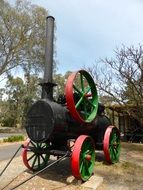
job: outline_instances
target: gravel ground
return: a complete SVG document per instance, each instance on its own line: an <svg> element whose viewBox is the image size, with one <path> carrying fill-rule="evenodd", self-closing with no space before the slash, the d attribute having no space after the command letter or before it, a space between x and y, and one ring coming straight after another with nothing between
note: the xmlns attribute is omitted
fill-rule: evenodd
<svg viewBox="0 0 143 190"><path fill-rule="evenodd" d="M95 175L103 177L103 184L96 190L141 190L143 186L143 145L139 145L127 144L126 143L122 146L120 162L116 164L110 166L106 164L103 158L103 154L101 152L97 152L97 160L95 164ZM89 190L80 186L81 182L74 179L71 175L70 163L69 159L66 159L53 166L24 184L16 189L21 190ZM24 166L20 156L14 159L13 163L11 165L0 178L0 190L14 178L15 178L13 182L3 190L10 190L16 185L24 180L28 177L32 175ZM0 161L0 171L1 171L7 161ZM53 156L51 161L53 161Z"/></svg>
<svg viewBox="0 0 143 190"><path fill-rule="evenodd" d="M24 184L20 187L16 188L19 190L51 190L56 189L56 190L60 189L71 190L75 190L77 189L79 185L77 180L73 180L73 179L71 175L69 159L66 159L48 169L41 174L38 175L29 181ZM20 182L21 182L31 176L32 174L33 173L28 170L27 170L23 164L21 157L19 157L14 159L14 160L10 166L4 173L0 178L0 189L9 190L11 189ZM7 161L1 161L0 164L0 172L5 165L6 165ZM51 163L55 160L55 159L56 158L52 157ZM5 189L4 187L9 183L11 184L6 187ZM72 183L70 181L71 179Z"/></svg>
<svg viewBox="0 0 143 190"><path fill-rule="evenodd" d="M1 189L6 185L13 179L24 172L25 170L25 168L22 161L21 157L16 157L18 158L15 158L11 164L3 174L4 175L0 176L0 189ZM9 160L4 160L6 161L1 161L0 164L0 171L2 171L2 170L6 165L8 161Z"/></svg>

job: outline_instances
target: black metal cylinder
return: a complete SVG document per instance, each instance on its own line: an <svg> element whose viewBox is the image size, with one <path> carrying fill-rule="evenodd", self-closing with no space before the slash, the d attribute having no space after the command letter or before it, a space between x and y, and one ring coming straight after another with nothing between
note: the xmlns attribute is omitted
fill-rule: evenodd
<svg viewBox="0 0 143 190"><path fill-rule="evenodd" d="M49 15L46 19L46 39L45 56L45 67L43 80L42 93L42 98L47 98L51 100L53 99L53 60L54 42L53 44L54 38L54 19L55 21L54 17L50 16ZM49 88L48 89L48 90L45 89Z"/></svg>
<svg viewBox="0 0 143 190"><path fill-rule="evenodd" d="M71 117L67 108L48 99L42 99L33 104L30 109L27 115L27 117L25 125L27 133L30 139L34 141L35 142L43 142L48 140L52 138L56 138L60 139L64 138L68 139L69 138L75 138L79 136L81 134L85 134L89 133L92 127L91 125L82 125L80 124Z"/></svg>
<svg viewBox="0 0 143 190"><path fill-rule="evenodd" d="M103 148L103 140L105 132L108 126L112 124L108 117L99 114L92 123L88 124L81 124L73 119L70 114L67 108L55 102L48 99L43 99L34 103L31 107L27 115L26 123L25 125L27 133L29 137L29 138L35 142L42 142L51 141L56 149L61 145L65 144L68 139L75 139L80 135L89 135L94 139L96 148L100 150L104 149Z"/></svg>
<svg viewBox="0 0 143 190"><path fill-rule="evenodd" d="M47 99L42 99L33 104L29 110L29 112L28 112L25 125L27 133L30 139L34 141L35 142L43 142L48 140L51 136L55 130L60 130L61 132L66 130L66 124L67 126L66 119L66 114L64 114L68 111L60 105L54 102Z"/></svg>

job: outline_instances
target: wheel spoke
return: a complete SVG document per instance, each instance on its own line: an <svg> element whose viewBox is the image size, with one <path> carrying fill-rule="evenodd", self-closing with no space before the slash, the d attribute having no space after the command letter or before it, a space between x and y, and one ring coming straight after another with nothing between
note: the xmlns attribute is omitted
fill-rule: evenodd
<svg viewBox="0 0 143 190"><path fill-rule="evenodd" d="M111 154L111 158L112 162L114 162L118 161L120 152L120 148L119 137L116 131L116 130L113 129L112 131L111 138L110 142L111 146L110 150Z"/></svg>
<svg viewBox="0 0 143 190"><path fill-rule="evenodd" d="M40 155L44 162L45 164L46 162L46 160L42 154Z"/></svg>
<svg viewBox="0 0 143 190"><path fill-rule="evenodd" d="M33 169L34 167L37 159L37 155L36 155L33 162L32 167Z"/></svg>
<svg viewBox="0 0 143 190"><path fill-rule="evenodd" d="M80 74L80 79L82 92L84 92L84 85L83 76L84 75Z"/></svg>
<svg viewBox="0 0 143 190"><path fill-rule="evenodd" d="M72 73L69 77L66 84L65 92L66 96L67 106L73 118L81 123L91 123L95 118L97 114L98 102L98 98L97 91L95 83L93 79L89 73L83 70L79 70L79 71Z"/></svg>
<svg viewBox="0 0 143 190"><path fill-rule="evenodd" d="M49 154L45 153L42 154L41 151L44 149L49 148L50 144L48 143L35 143L29 139L26 142L24 147L23 150L22 154L23 160L24 163L27 168L33 171L38 171L38 170L43 168L45 167L47 163L49 158ZM32 153L29 156L28 152Z"/></svg>
<svg viewBox="0 0 143 190"><path fill-rule="evenodd" d="M78 102L77 102L75 107L78 108L84 99L84 96L82 96Z"/></svg>
<svg viewBox="0 0 143 190"><path fill-rule="evenodd" d="M42 143L37 143L37 147L41 148L42 147Z"/></svg>
<svg viewBox="0 0 143 190"><path fill-rule="evenodd" d="M29 161L35 156L37 155L34 154L28 158L28 162Z"/></svg>
<svg viewBox="0 0 143 190"><path fill-rule="evenodd" d="M113 145L116 141L116 134L112 133L110 139L110 144Z"/></svg>
<svg viewBox="0 0 143 190"><path fill-rule="evenodd" d="M115 157L115 155L113 147L111 145L110 150L110 156L112 161L114 161Z"/></svg>
<svg viewBox="0 0 143 190"><path fill-rule="evenodd" d="M108 127L105 132L104 136L103 147L106 160L110 163L113 163L118 162L120 153L120 139L119 132L118 128L117 128L113 126L108 126Z"/></svg>
<svg viewBox="0 0 143 190"><path fill-rule="evenodd" d="M81 152L85 154L85 151L87 151L87 146L85 142L82 146L82 148Z"/></svg>
<svg viewBox="0 0 143 190"><path fill-rule="evenodd" d="M93 150L89 150L87 153L87 154L92 155L93 154Z"/></svg>
<svg viewBox="0 0 143 190"><path fill-rule="evenodd" d="M80 174L82 172L83 164L84 166L83 160L80 164Z"/></svg>
<svg viewBox="0 0 143 190"><path fill-rule="evenodd" d="M31 141L29 142L35 147L36 147L35 143Z"/></svg>
<svg viewBox="0 0 143 190"><path fill-rule="evenodd" d="M41 168L40 165L41 167L40 162L40 154L38 157L38 166L39 170Z"/></svg>
<svg viewBox="0 0 143 190"><path fill-rule="evenodd" d="M90 105L94 108L97 106L91 102L87 97L86 99Z"/></svg>
<svg viewBox="0 0 143 190"><path fill-rule="evenodd" d="M117 143L117 150L120 151L120 143Z"/></svg>
<svg viewBox="0 0 143 190"><path fill-rule="evenodd" d="M41 146L42 149L46 148L46 144L45 144Z"/></svg>
<svg viewBox="0 0 143 190"><path fill-rule="evenodd" d="M29 146L27 147L26 148L28 152L33 152L33 149L36 148L32 146Z"/></svg>
<svg viewBox="0 0 143 190"><path fill-rule="evenodd" d="M115 135L115 142L118 142L118 137L119 136Z"/></svg>
<svg viewBox="0 0 143 190"><path fill-rule="evenodd" d="M73 86L74 89L81 97L82 93L74 84Z"/></svg>
<svg viewBox="0 0 143 190"><path fill-rule="evenodd" d="M114 155L115 161L116 159L116 152L114 148L114 146L112 150L112 151Z"/></svg>
<svg viewBox="0 0 143 190"><path fill-rule="evenodd" d="M84 161L82 168L81 173L82 176L86 177L87 175L87 169Z"/></svg>
<svg viewBox="0 0 143 190"><path fill-rule="evenodd" d="M85 161L85 171L87 177L89 174L89 161Z"/></svg>
<svg viewBox="0 0 143 190"><path fill-rule="evenodd" d="M94 149L94 145L92 139L88 136L84 135L80 135L82 136L79 136L75 143L72 155L72 159L71 160L75 162L72 162L72 172L75 177L84 181L88 180L89 178L92 174L94 167L94 154L93 156Z"/></svg>
<svg viewBox="0 0 143 190"><path fill-rule="evenodd" d="M91 89L91 87L89 85L85 92L85 96Z"/></svg>
<svg viewBox="0 0 143 190"><path fill-rule="evenodd" d="M39 143L36 143L38 149L39 147L40 149Z"/></svg>
<svg viewBox="0 0 143 190"><path fill-rule="evenodd" d="M82 160L82 164L81 173L83 176L87 176L87 177L91 175L92 168L91 167L92 163L93 160L91 158L91 161L87 160L86 159L86 155L90 155L92 158L93 152L94 150L92 145L90 141L85 141L83 144L81 152L81 157L80 157ZM91 171L89 170L91 169Z"/></svg>

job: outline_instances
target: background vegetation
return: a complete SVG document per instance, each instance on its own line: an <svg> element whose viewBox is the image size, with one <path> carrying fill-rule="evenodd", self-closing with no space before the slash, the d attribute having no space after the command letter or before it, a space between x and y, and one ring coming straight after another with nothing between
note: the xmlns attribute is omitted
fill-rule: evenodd
<svg viewBox="0 0 143 190"><path fill-rule="evenodd" d="M122 110L126 112L130 117L135 119L136 120L140 123L141 127L143 127L143 47L142 45L138 45L138 47L130 46L132 47L125 47L124 44L121 48L117 48L114 52L114 58L108 58L102 59L95 65L89 68L87 68L93 76L97 82L101 97L101 101L107 105L107 106L111 105L114 106L116 105L121 106Z"/></svg>
<svg viewBox="0 0 143 190"><path fill-rule="evenodd" d="M41 89L39 85L41 78L45 57L44 58L45 48L45 19L48 15L48 11L41 7L32 4L26 0L17 0L14 5L9 4L7 0L1 0L0 3L0 83L5 77L7 81L5 87L0 88L0 126L17 127L22 127L24 122L25 116L29 107L30 107L33 102L40 98L41 94ZM142 45L138 45L138 47L133 46L129 47L122 46L122 47L114 51L114 58L109 59L107 58L101 60L93 66L86 68L93 76L97 84L100 96L100 100L107 105L119 104L125 106L127 113L139 121L143 128L143 49ZM54 59L54 81L59 85L55 88L54 95L56 100L60 94L63 94L66 81L67 78L70 73L69 71L64 75L56 73L56 62ZM21 73L23 73L24 78L16 77L14 75L14 71L17 70Z"/></svg>

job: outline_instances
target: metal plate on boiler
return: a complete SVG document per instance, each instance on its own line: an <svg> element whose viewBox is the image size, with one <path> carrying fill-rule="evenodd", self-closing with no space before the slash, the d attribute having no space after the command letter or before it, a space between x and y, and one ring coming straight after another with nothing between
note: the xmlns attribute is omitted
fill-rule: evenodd
<svg viewBox="0 0 143 190"><path fill-rule="evenodd" d="M33 105L30 109L27 115L27 118L25 126L26 128L27 133L30 139L34 141L35 142L43 142L49 139L50 136L53 130L54 126L53 116L53 112L50 105L49 105L47 101L41 100L39 101L38 101L34 104Z"/></svg>

